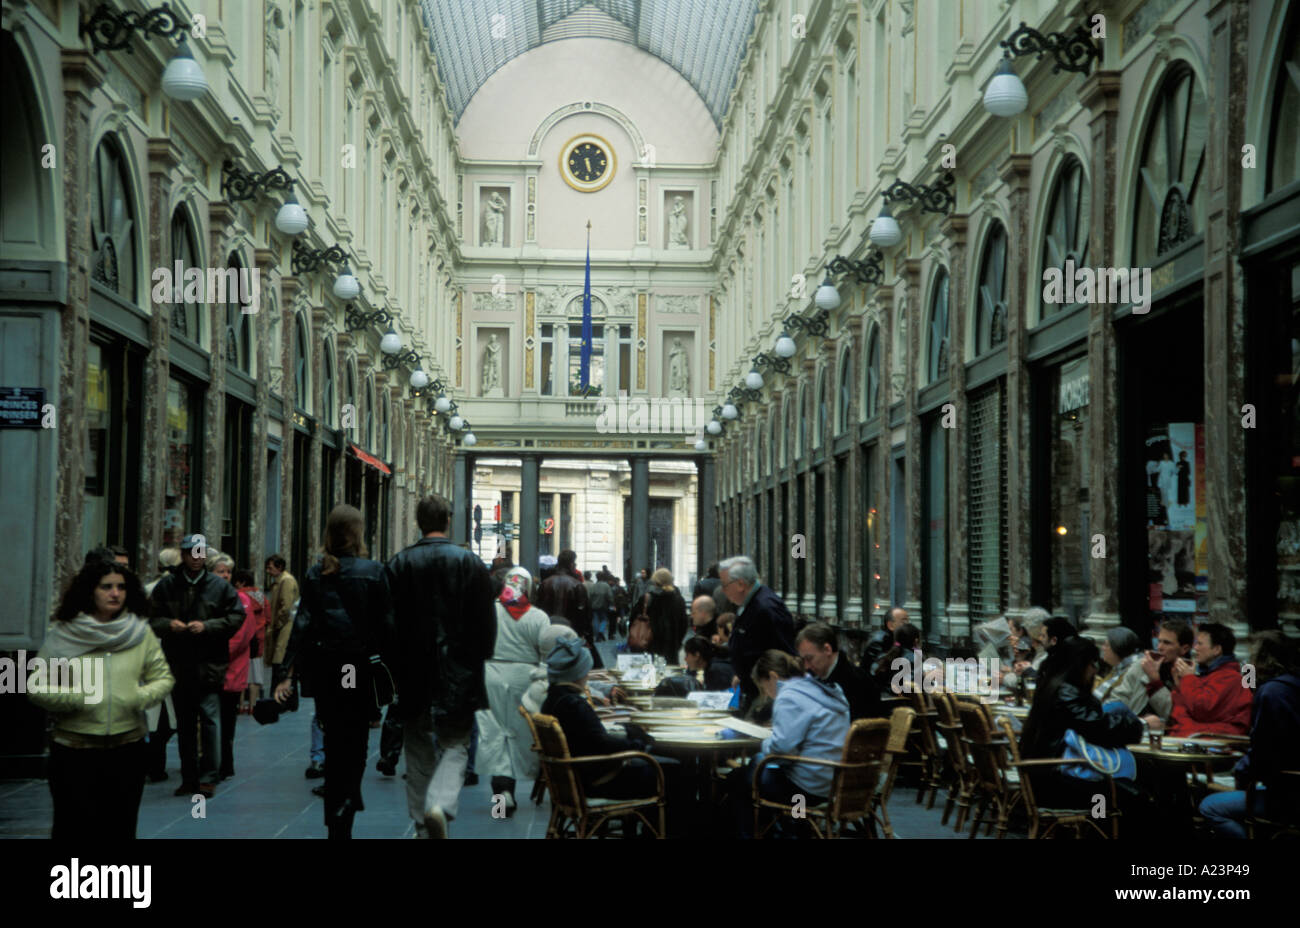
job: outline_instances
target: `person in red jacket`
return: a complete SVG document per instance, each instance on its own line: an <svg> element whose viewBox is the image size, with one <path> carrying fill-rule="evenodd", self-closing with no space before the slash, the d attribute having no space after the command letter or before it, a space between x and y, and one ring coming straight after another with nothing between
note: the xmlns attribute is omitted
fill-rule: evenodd
<svg viewBox="0 0 1300 928"><path fill-rule="evenodd" d="M1174 686L1168 735L1185 736L1200 732L1247 735L1250 730L1253 693L1243 682L1240 665L1233 654L1236 644L1235 635L1226 625L1209 622L1198 629L1195 638L1195 674L1189 661L1180 658L1173 668Z"/></svg>
<svg viewBox="0 0 1300 928"><path fill-rule="evenodd" d="M265 683L264 661L266 628L269 616L266 595L257 588L254 575L251 570L241 569L234 572L233 583L247 614L255 614L257 621L257 632L250 643L247 690L241 697L239 713L250 714L262 694Z"/></svg>
<svg viewBox="0 0 1300 928"><path fill-rule="evenodd" d="M222 691L219 696L220 706L220 731L222 742L220 758L219 780L234 777L233 758L233 742L240 698L247 685L250 656L250 647L258 632L258 613L254 611L253 602L247 592L237 591L245 616L244 622L228 642L229 661ZM213 572L229 583L233 578L234 562L229 556L219 555L213 565Z"/></svg>

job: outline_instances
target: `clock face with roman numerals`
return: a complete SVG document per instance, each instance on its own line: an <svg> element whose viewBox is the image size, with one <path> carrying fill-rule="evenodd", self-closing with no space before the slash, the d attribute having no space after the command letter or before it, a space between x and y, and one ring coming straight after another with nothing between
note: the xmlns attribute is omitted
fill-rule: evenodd
<svg viewBox="0 0 1300 928"><path fill-rule="evenodd" d="M563 148L560 158L561 174L571 187L583 192L593 192L603 188L612 179L616 164L612 150L605 140L593 135L583 135L570 140Z"/></svg>

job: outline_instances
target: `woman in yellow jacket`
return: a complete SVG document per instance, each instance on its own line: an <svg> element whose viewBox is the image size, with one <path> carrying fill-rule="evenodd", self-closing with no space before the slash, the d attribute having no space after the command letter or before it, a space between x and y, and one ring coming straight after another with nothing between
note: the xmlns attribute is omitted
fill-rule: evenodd
<svg viewBox="0 0 1300 928"><path fill-rule="evenodd" d="M146 775L145 710L163 700L175 683L159 641L147 623L147 601L137 577L121 564L93 560L72 580L46 634L42 648L29 667L28 698L53 716L48 778L54 805L53 838L82 838L133 839Z"/></svg>

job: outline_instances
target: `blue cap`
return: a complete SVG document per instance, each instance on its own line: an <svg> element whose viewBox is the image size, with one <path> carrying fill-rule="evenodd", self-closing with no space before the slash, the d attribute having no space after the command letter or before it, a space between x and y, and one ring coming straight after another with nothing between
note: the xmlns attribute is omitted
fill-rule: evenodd
<svg viewBox="0 0 1300 928"><path fill-rule="evenodd" d="M575 637L565 637L558 640L546 659L549 680L553 683L575 682L586 676L593 667L594 661L583 640Z"/></svg>

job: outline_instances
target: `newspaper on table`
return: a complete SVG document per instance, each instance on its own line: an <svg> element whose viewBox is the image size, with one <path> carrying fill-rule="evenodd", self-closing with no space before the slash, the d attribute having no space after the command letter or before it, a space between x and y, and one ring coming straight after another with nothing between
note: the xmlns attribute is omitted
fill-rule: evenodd
<svg viewBox="0 0 1300 928"><path fill-rule="evenodd" d="M641 654L617 654L617 669L622 672L627 672L635 668L639 668L653 663L649 654L639 653Z"/></svg>
<svg viewBox="0 0 1300 928"><path fill-rule="evenodd" d="M728 709L732 698L731 691L694 691L686 694L686 698L703 709Z"/></svg>

